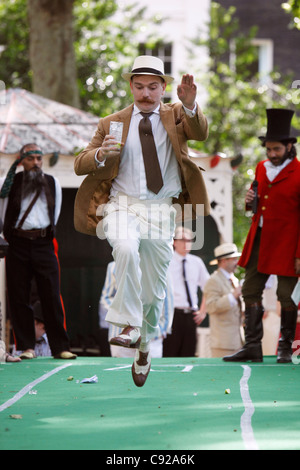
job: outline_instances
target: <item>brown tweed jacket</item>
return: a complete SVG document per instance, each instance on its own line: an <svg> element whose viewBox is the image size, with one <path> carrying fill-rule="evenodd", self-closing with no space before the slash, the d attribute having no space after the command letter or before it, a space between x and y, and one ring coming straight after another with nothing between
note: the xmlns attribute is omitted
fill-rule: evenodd
<svg viewBox="0 0 300 470"><path fill-rule="evenodd" d="M119 112L100 119L95 135L87 147L75 159L75 174L80 175L88 175L82 183L77 193L75 204L74 218L75 230L87 234L96 235L96 228L102 216L96 215L97 209L108 202L112 181L118 173L120 157L107 158L104 166L98 169L95 160L95 152L102 144L105 137L109 132L110 121L120 121L124 123L122 140L125 144L128 133L133 108L133 104ZM195 117L188 117L184 111L181 102L173 104L167 104L161 103L160 112L160 117L170 139L180 167L182 183L182 192L178 200L173 201L179 203L182 207L186 204L192 204L194 216L195 214L196 204L202 204L204 208L204 215L208 215L210 211L210 205L201 169L191 160L188 154L188 140L205 140L208 136L208 126L207 121L199 107Z"/></svg>

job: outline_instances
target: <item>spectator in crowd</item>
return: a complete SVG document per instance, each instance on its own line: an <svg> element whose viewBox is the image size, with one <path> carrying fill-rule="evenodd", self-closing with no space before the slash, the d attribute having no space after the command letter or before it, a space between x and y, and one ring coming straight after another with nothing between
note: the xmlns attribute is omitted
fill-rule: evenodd
<svg viewBox="0 0 300 470"><path fill-rule="evenodd" d="M49 357L53 355L50 348L48 339L45 328L44 320L41 307L41 302L37 299L32 306L33 310L34 317L35 335L36 340L35 344L34 351L36 357ZM22 355L22 351L15 351L14 353L20 356Z"/></svg>
<svg viewBox="0 0 300 470"><path fill-rule="evenodd" d="M235 244L231 243L224 243L214 249L215 259L210 262L210 265L218 265L217 269L211 276L204 286L204 294L207 312L210 316L210 332L212 357L222 357L227 354L231 354L242 348L242 339L241 330L242 326L241 287L238 280L234 275L240 255Z"/></svg>
<svg viewBox="0 0 300 470"><path fill-rule="evenodd" d="M0 200L5 207L4 228L4 235L9 244L8 252L6 258L6 269L7 287L9 307L17 350L22 350L21 359L35 359L35 334L33 310L30 305L31 281L35 279L44 317L47 334L52 352L55 358L65 360L77 358L70 351L69 340L65 327L65 319L60 294L60 283L58 263L54 248L54 237L55 227L60 213L62 193L58 180L42 171L43 153L40 147L32 142L23 146L18 154L1 187ZM22 164L24 171L16 173L17 166Z"/></svg>
<svg viewBox="0 0 300 470"><path fill-rule="evenodd" d="M267 109L267 134L260 137L262 144L266 149L267 159L258 163L255 174L255 183L246 195L246 208L252 208L254 213L251 226L238 264L245 268L245 280L242 287L242 293L245 304L245 346L233 355L224 356L224 361L244 362L245 361L262 362L263 313L262 296L267 281L270 275L277 275L278 282L277 296L281 306L281 319L280 338L277 355L277 363L288 363L292 361L292 345L295 335L297 319L297 306L291 298L300 272L300 163L296 156L296 137L291 136L291 122L294 112L287 109Z"/></svg>
<svg viewBox="0 0 300 470"><path fill-rule="evenodd" d="M200 257L190 254L193 238L193 234L189 229L182 227L177 227L174 239L174 250L173 257L170 264L169 272L173 288L174 298L174 316L171 333L168 334L163 344L163 357L195 357L197 341L197 326L199 326L206 316L206 309L204 297L200 307L198 305L198 291L199 287L203 290L206 282L209 278L209 274L204 263Z"/></svg>

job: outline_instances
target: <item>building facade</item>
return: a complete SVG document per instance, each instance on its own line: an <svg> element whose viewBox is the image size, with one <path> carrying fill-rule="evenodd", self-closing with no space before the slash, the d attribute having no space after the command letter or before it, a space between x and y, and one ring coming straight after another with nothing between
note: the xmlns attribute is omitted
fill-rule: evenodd
<svg viewBox="0 0 300 470"><path fill-rule="evenodd" d="M251 2L247 0L216 0L220 5L226 9L233 5L236 9L235 17L238 19L242 31L246 32L253 26L257 26L257 37L255 43L259 50L258 70L263 76L270 71L276 70L285 75L292 73L295 80L300 80L300 62L299 58L300 42L300 37L299 30L290 28L290 24L292 19L290 15L285 12L282 7L283 0L251 0Z"/></svg>

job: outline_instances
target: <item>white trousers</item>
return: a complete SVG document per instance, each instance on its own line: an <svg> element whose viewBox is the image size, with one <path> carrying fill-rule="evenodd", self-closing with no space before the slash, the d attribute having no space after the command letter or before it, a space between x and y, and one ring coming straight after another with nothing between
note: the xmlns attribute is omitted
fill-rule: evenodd
<svg viewBox="0 0 300 470"><path fill-rule="evenodd" d="M117 292L109 309L106 316L106 321L122 328L129 325L140 328L143 342L147 342L154 338L159 336L159 329L158 325L163 306L167 281L167 271L173 252L173 240L176 211L173 207L171 198L158 201L143 201L121 194L111 199L104 209L103 229L107 239L113 249L113 256L116 263L116 276Z"/></svg>

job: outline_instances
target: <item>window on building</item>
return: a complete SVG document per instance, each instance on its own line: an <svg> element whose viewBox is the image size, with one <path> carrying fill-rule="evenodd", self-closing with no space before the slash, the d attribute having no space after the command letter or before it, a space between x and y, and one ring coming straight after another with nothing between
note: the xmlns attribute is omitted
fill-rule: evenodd
<svg viewBox="0 0 300 470"><path fill-rule="evenodd" d="M172 43L166 43L158 42L153 47L149 47L146 43L141 43L139 46L139 55L149 55L159 57L164 63L165 75L172 75ZM171 90L167 89L163 99L164 102L171 102Z"/></svg>
<svg viewBox="0 0 300 470"><path fill-rule="evenodd" d="M262 84L267 83L270 79L270 75L273 70L273 41L266 39L255 39L251 41L254 51L254 56L255 58L252 62L248 67L249 69L250 77L253 77L258 74L259 80ZM230 60L230 67L238 70L239 64L238 58L236 55L234 40L231 45Z"/></svg>
<svg viewBox="0 0 300 470"><path fill-rule="evenodd" d="M257 71L259 75L260 82L264 84L270 80L270 74L273 70L273 41L266 39L256 39L251 42L257 48L258 52L257 55L258 59L257 66Z"/></svg>

